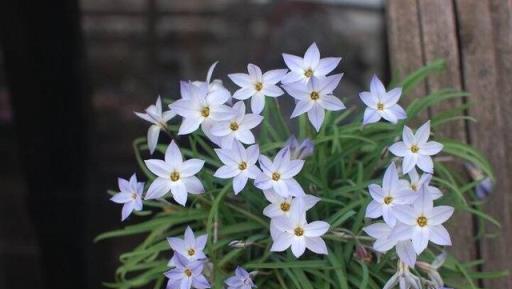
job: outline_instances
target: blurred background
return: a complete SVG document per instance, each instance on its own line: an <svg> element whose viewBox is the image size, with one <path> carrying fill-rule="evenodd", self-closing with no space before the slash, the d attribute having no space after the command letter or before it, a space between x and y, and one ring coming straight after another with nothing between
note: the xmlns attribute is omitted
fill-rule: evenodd
<svg viewBox="0 0 512 289"><path fill-rule="evenodd" d="M136 244L137 240L107 240L94 245L93 238L104 231L120 228L120 206L110 202L106 189L117 189L117 177L128 178L137 168L131 141L145 135L148 124L135 117L133 111L142 111L160 95L166 98L179 98L179 80L203 80L211 63L220 60L213 77L222 78L228 87L235 88L225 74L245 71L249 61L259 65L265 70L285 67L281 57L282 52L301 55L313 41L317 43L323 56L340 56L344 58L336 71L345 73L338 96L357 101L357 92L366 89L371 75L376 72L384 81L389 81L389 74L384 0L271 1L203 0L72 0L38 1L2 1L0 8L2 39L0 66L0 197L0 289L77 288L102 288L101 282L113 279L119 255Z"/></svg>

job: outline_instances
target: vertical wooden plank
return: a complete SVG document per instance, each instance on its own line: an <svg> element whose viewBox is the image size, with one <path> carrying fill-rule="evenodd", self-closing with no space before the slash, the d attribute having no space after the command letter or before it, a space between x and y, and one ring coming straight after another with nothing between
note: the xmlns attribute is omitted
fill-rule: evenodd
<svg viewBox="0 0 512 289"><path fill-rule="evenodd" d="M429 1L418 1L422 35L424 56L426 64L436 59L443 58L446 62L446 69L442 74L430 76L427 81L427 90L429 93L443 88L452 87L456 89L462 88L459 56L456 21L454 11L453 2L442 0L433 0ZM473 219L471 214L458 211L449 222L449 230L452 236L453 245L450 249L459 260L473 260L476 256L476 243L469 240L475 240L473 230L468 230L468 226L472 229ZM461 120L445 124L434 132L443 137L447 137L461 141L466 143L465 122ZM446 101L432 108L431 112L433 114L457 107L463 103L462 99L453 99L455 100ZM457 170L462 171L462 164L452 164L451 168ZM468 224L465 226L460 226L460 224Z"/></svg>
<svg viewBox="0 0 512 289"><path fill-rule="evenodd" d="M489 198L485 207L487 213L503 223L502 231L488 225L485 230L490 234L497 234L496 238L483 240L481 246L482 257L485 261L483 271L492 271L508 269L512 268L512 251L510 247L510 220L511 216L508 205L511 197L512 180L507 169L510 165L506 153L506 129L504 115L509 114L510 106L504 107L504 98L510 98L510 94L506 96L498 87L499 82L497 63L503 61L496 56L495 38L489 1L471 0L456 0L456 9L458 18L460 43L462 58L463 77L465 89L471 93L470 101L476 103L470 109L470 114L478 119L478 123L470 125L470 139L475 146L485 152L494 167L497 179L497 184L494 192ZM485 281L485 288L512 288L512 277Z"/></svg>
<svg viewBox="0 0 512 289"><path fill-rule="evenodd" d="M400 79L423 66L423 58L421 44L420 24L418 17L418 8L416 2L408 0L395 0L391 1L387 1L386 6L388 45L390 53L391 68L392 74ZM416 97L421 97L425 95L426 91L426 86L423 83L401 100L401 102L405 107Z"/></svg>

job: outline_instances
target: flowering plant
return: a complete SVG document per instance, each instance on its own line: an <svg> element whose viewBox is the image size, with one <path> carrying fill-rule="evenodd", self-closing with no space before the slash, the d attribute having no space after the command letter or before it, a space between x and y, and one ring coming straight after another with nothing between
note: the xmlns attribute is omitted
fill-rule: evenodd
<svg viewBox="0 0 512 289"><path fill-rule="evenodd" d="M169 102L167 111L159 97L156 103L137 115L151 124L146 137L134 141L135 156L146 183L138 182L135 173L129 180L119 179L119 190L112 192L112 201L123 204L122 221L132 213L141 217L140 223L100 235L97 239L143 234L145 239L130 252L121 255L115 282L105 284L114 288L134 288L151 284L156 288L180 289L227 288L231 289L274 288L443 288L445 284L459 288L475 288L473 269L479 262L463 264L447 254L444 248L453 244L445 224L456 209L470 212L485 221L497 223L478 209L476 197L467 192L493 180L492 171L486 159L476 150L465 144L431 135L431 130L451 121L465 118L459 115L466 107L455 108L434 116L414 131L404 123L413 124L419 114L442 101L465 96L463 92L447 89L413 100L405 110L398 100L431 73L442 69L443 61L434 62L387 89L375 75L369 83L369 90L358 95L366 108L361 112L356 104L347 107L334 92L342 78L342 74L331 74L342 59L335 57L322 58L314 42L301 57L283 53L286 68L263 72L257 65L249 64L246 72L227 75L240 88L232 94L219 79L211 80L216 63L208 71L206 81L181 81L181 98ZM483 177L467 182L453 166L459 159L468 163ZM296 105L289 120L281 113L278 98L292 96ZM161 131L167 134L167 141L158 136Z"/></svg>

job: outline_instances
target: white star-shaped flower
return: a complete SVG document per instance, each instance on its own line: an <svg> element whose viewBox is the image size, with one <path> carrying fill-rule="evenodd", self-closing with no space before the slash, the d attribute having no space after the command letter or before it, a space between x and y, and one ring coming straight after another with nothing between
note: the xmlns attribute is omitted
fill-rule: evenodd
<svg viewBox="0 0 512 289"><path fill-rule="evenodd" d="M415 192L419 192L419 190L424 184L425 186L426 192L430 194L433 199L434 200L438 199L443 196L442 192L436 187L429 185L432 178L432 174L424 173L420 177L416 169L414 167L408 174L410 181L402 179L400 181L402 184L404 186Z"/></svg>
<svg viewBox="0 0 512 289"><path fill-rule="evenodd" d="M256 286L252 280L250 274L246 270L241 267L238 266L235 271L235 275L232 276L227 279L226 278L225 284L229 287L226 289L247 289L256 288Z"/></svg>
<svg viewBox="0 0 512 289"><path fill-rule="evenodd" d="M186 93L182 97L182 98L169 105L172 111L183 117L183 120L179 130L178 134L182 135L191 133L198 129L201 124L202 128L205 133L209 127L208 123L212 121L217 121L229 119L231 116L231 109L224 104L229 98L229 94L225 94L220 89L213 92L209 92L207 83L203 83L198 85L189 84L187 88L185 88ZM186 84L181 84L186 87Z"/></svg>
<svg viewBox="0 0 512 289"><path fill-rule="evenodd" d="M241 88L236 91L233 95L233 98L243 100L251 98L251 111L256 114L260 114L263 110L265 103L265 96L274 97L280 96L285 93L276 85L286 74L288 70L286 69L281 69L271 70L263 73L259 67L253 64L248 64L248 74L240 73L229 74L228 77Z"/></svg>
<svg viewBox="0 0 512 289"><path fill-rule="evenodd" d="M398 206L403 205L411 204L417 199L418 195L402 185L399 180L398 174L394 162L386 169L384 176L382 188L378 185L374 184L369 185L369 192L373 199L368 205L366 209L366 217L375 218L382 216L384 220L388 225L393 226L396 224L396 220L395 213Z"/></svg>
<svg viewBox="0 0 512 289"><path fill-rule="evenodd" d="M268 190L272 188L275 192L283 197L296 196L303 196L304 192L301 186L294 178L301 170L304 164L304 160L290 160L290 153L288 149L282 149L276 155L273 162L267 157L263 155L260 155L259 161L262 172L255 180L255 186L262 190Z"/></svg>
<svg viewBox="0 0 512 289"><path fill-rule="evenodd" d="M201 235L196 238L191 228L188 225L185 231L184 239L179 238L175 237L166 238L171 248L177 253L191 261L206 259L207 258L203 251L206 245L207 241L207 234ZM170 263L174 264L175 259L174 256Z"/></svg>
<svg viewBox="0 0 512 289"><path fill-rule="evenodd" d="M359 95L362 101L368 106L365 111L364 114L363 124L378 122L382 118L392 123L397 123L398 120L405 119L407 116L403 108L397 104L402 92L402 88L395 88L387 92L381 81L374 75L370 84L370 91L361 92Z"/></svg>
<svg viewBox="0 0 512 289"><path fill-rule="evenodd" d="M255 142L255 138L251 130L257 126L262 122L263 118L262 116L255 114L245 114L245 105L243 101L239 101L232 106L231 118L223 121L218 121L212 125L211 132L213 135L221 138L221 147L230 149L236 139L237 140L245 144L252 144Z"/></svg>
<svg viewBox="0 0 512 289"><path fill-rule="evenodd" d="M329 57L320 59L320 53L316 43L312 43L306 51L303 58L294 55L283 53L282 55L286 64L290 70L281 81L283 84L287 84L299 81L307 82L313 77L322 78L335 69L341 60L341 57Z"/></svg>
<svg viewBox="0 0 512 289"><path fill-rule="evenodd" d="M396 248L396 252L399 257L401 261L412 267L415 265L417 256L412 244L411 240L396 240L395 238L391 238L392 227L385 223L374 223L374 224L367 226L363 229L368 235L376 239L373 245L374 249L379 252L384 253L393 248L394 247Z"/></svg>
<svg viewBox="0 0 512 289"><path fill-rule="evenodd" d="M114 195L110 200L116 203L124 204L122 209L121 220L124 221L134 210L138 211L142 210L143 203L142 202L142 196L144 188L144 182L137 182L136 174L133 174L128 181L124 179L118 177L118 184L120 192Z"/></svg>
<svg viewBox="0 0 512 289"><path fill-rule="evenodd" d="M287 93L296 99L296 106L291 116L293 118L307 112L310 121L317 131L319 131L325 116L325 110L334 111L345 109L345 105L338 98L333 95L333 91L338 85L343 75L341 74L337 74L323 78L312 77L310 82L297 82L283 86Z"/></svg>
<svg viewBox="0 0 512 289"><path fill-rule="evenodd" d="M395 156L403 157L402 165L403 173L405 174L412 170L416 165L425 172L432 174L433 172L433 162L431 156L437 154L443 149L443 145L434 141L428 141L430 134L430 121L428 121L420 127L415 134L412 131L409 127L405 126L403 130L402 141L393 144L389 149Z"/></svg>
<svg viewBox="0 0 512 289"><path fill-rule="evenodd" d="M259 149L258 145L253 145L245 149L243 145L239 142L235 140L235 144L230 148L214 149L220 159L224 164L215 172L214 176L220 178L226 179L227 178L233 178L233 189L236 196L246 185L249 178L254 179L259 175L260 171L257 167L256 163L259 157Z"/></svg>
<svg viewBox="0 0 512 289"><path fill-rule="evenodd" d="M266 217L273 218L281 216L288 216L292 209L297 202L297 198L301 198L304 203L304 210L306 211L310 209L317 204L321 199L317 197L312 195L305 194L304 196L296 198L290 196L290 197L285 198L275 193L272 189L263 191L265 198L271 203L266 207L264 208L263 213Z"/></svg>
<svg viewBox="0 0 512 289"><path fill-rule="evenodd" d="M171 119L176 115L173 111L162 112L162 105L160 95L155 104L150 106L146 108L145 113L134 112L137 116L153 124L148 129L147 137L147 141L149 150L152 155L156 148L158 141L160 130L165 130L167 127L167 122Z"/></svg>
<svg viewBox="0 0 512 289"><path fill-rule="evenodd" d="M165 161L156 159L145 160L145 164L151 172L157 176L148 189L145 199L156 199L161 197L170 191L175 201L184 207L189 193L194 194L200 194L204 192L204 188L199 179L193 175L198 173L203 166L205 161L198 159L183 160L182 155L177 145L173 140L166 150L165 155Z"/></svg>
<svg viewBox="0 0 512 289"><path fill-rule="evenodd" d="M443 206L433 207L433 201L430 195L426 193L423 186L420 193L420 197L414 202L413 206L401 206L396 209L395 215L400 222L392 229L391 236L398 240L411 239L415 250L417 254L421 254L425 249L430 241L438 245L444 246L451 245L451 241L449 233L442 224L448 220L454 212L454 208L449 206Z"/></svg>
<svg viewBox="0 0 512 289"><path fill-rule="evenodd" d="M204 265L204 261L190 261L181 255L177 254L175 260L175 266L176 267L163 274L169 279L167 284L166 289L188 289L192 288L201 289L211 288L211 287L208 281L202 273Z"/></svg>
<svg viewBox="0 0 512 289"><path fill-rule="evenodd" d="M271 249L271 251L283 251L290 247L294 256L298 258L304 253L306 248L318 254L328 254L327 246L321 236L327 232L329 228L329 224L323 221L316 221L309 223L306 220L304 205L302 198L298 198L298 201L288 216L283 216L272 219L274 225L279 232L273 242Z"/></svg>

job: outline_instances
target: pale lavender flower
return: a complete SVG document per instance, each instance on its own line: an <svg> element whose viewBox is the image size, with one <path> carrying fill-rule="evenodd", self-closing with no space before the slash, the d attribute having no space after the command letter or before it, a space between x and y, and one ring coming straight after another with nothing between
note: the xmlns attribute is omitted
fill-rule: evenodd
<svg viewBox="0 0 512 289"><path fill-rule="evenodd" d="M147 137L147 141L149 150L152 155L156 148L158 141L159 135L161 130L167 129L167 122L171 119L176 115L173 111L168 111L162 112L162 105L160 95L155 104L150 106L146 109L144 113L135 112L136 115L142 119L146 120L152 124L148 130Z"/></svg>
<svg viewBox="0 0 512 289"><path fill-rule="evenodd" d="M222 90L209 91L209 87L207 83L203 83L198 85L188 84L182 84L185 88L186 93L182 97L182 98L169 105L172 111L183 117L183 119L178 134L182 135L191 133L198 129L202 125L203 132L207 133L210 126L207 124L213 121L225 120L231 118L231 109L225 105L226 101L230 98L229 91L227 94Z"/></svg>
<svg viewBox="0 0 512 289"><path fill-rule="evenodd" d="M110 200L116 203L124 204L122 209L121 220L124 221L134 210L138 211L142 210L143 203L142 202L142 196L144 188L144 182L137 182L136 174L134 174L130 177L129 181L118 177L118 184L120 192L114 195Z"/></svg>
<svg viewBox="0 0 512 289"><path fill-rule="evenodd" d="M341 57L329 57L320 59L320 53L316 43L312 43L306 51L303 58L294 55L283 53L282 55L286 64L291 71L280 81L284 84L287 84L300 81L305 82L309 81L313 77L319 78L324 77L329 73L335 69L341 60Z"/></svg>
<svg viewBox="0 0 512 289"><path fill-rule="evenodd" d="M180 255L181 254L176 254L175 257L174 268L165 273L165 276L169 279L167 283L166 289L191 289L189 288L204 289L211 287L208 281L202 273L204 265L203 266L203 261L195 260L197 261L190 261L186 258Z"/></svg>
<svg viewBox="0 0 512 289"><path fill-rule="evenodd" d="M233 98L243 100L251 98L251 111L256 114L260 114L263 110L265 103L265 96L274 97L274 98L280 96L285 93L276 84L285 76L288 70L286 69L281 69L271 70L263 73L259 67L253 64L248 64L247 69L249 74L241 73L228 74L228 77L241 88L236 91L233 95Z"/></svg>
<svg viewBox="0 0 512 289"><path fill-rule="evenodd" d="M233 178L233 189L236 196L246 185L248 179L255 179L261 172L256 165L256 163L259 157L259 149L258 145L252 145L246 149L239 141L235 141L235 144L230 148L214 149L220 160L225 164L215 171L214 177L226 179L227 178Z"/></svg>
<svg viewBox="0 0 512 289"><path fill-rule="evenodd" d="M382 118L392 123L397 123L398 120L405 119L407 116L403 108L399 105L397 103L401 95L402 89L400 88L395 88L387 92L384 86L375 74L370 82L370 91L361 92L359 95L361 99L367 106L364 115L363 124L373 123L378 121Z"/></svg>
<svg viewBox="0 0 512 289"><path fill-rule="evenodd" d="M226 120L216 122L212 127L211 132L213 135L221 138L221 147L230 149L236 139L237 140L245 144L253 144L255 140L254 134L250 131L262 122L263 118L262 116L255 114L245 114L245 105L243 101L239 101L233 105L232 110L231 117Z"/></svg>
<svg viewBox="0 0 512 289"><path fill-rule="evenodd" d="M369 192L373 199L368 205L366 209L366 217L373 218L377 218L381 216L388 225L393 226L396 224L396 209L402 205L412 204L418 197L418 195L407 188L401 185L394 161L386 170L383 179L382 188L378 185L374 184L369 185Z"/></svg>
<svg viewBox="0 0 512 289"><path fill-rule="evenodd" d="M368 235L376 239L373 245L374 249L379 252L384 253L391 249L395 247L397 255L398 255L401 261L412 267L415 265L417 256L410 239L406 240L399 240L391 237L392 227L385 223L374 223L374 224L367 226L363 229Z"/></svg>
<svg viewBox="0 0 512 289"><path fill-rule="evenodd" d="M281 216L288 216L294 206L297 202L298 198L302 198L304 205L304 210L306 211L310 209L317 204L321 199L317 197L312 195L305 194L304 196L295 198L290 196L290 197L285 198L280 195L276 193L272 189L263 191L265 198L271 203L265 207L262 214L270 218L275 218Z"/></svg>
<svg viewBox="0 0 512 289"><path fill-rule="evenodd" d="M255 182L255 186L262 190L268 190L272 188L275 192L283 197L296 196L300 196L304 195L304 191L298 182L294 178L301 170L304 164L304 160L291 160L289 150L285 149L281 149L275 157L273 162L267 157L261 154L259 158L260 167L262 171L256 179Z"/></svg>
<svg viewBox="0 0 512 289"><path fill-rule="evenodd" d="M170 191L175 201L180 205L185 206L187 199L188 193L195 194L200 194L204 192L204 188L200 181L195 175L200 171L204 164L203 160L197 159L183 160L182 155L177 145L173 140L166 150L165 155L165 160L161 160L155 159L145 160L145 164L151 172L157 176L148 189L145 199L156 199L161 197Z"/></svg>
<svg viewBox="0 0 512 289"><path fill-rule="evenodd" d="M342 74L338 74L322 78L312 77L310 82L297 82L283 86L283 87L292 97L296 99L296 106L290 118L293 118L305 113L308 113L308 119L318 132L319 131L325 116L325 110L334 111L345 109L345 105L337 97L333 95L333 91L338 85L342 77Z"/></svg>
<svg viewBox="0 0 512 289"><path fill-rule="evenodd" d="M303 140L300 143L294 135L290 136L285 145L285 149L286 147L290 151L290 155L291 159L301 159L303 160L312 155L314 151L314 145L313 141L310 140L312 139L307 138Z"/></svg>
<svg viewBox="0 0 512 289"><path fill-rule="evenodd" d="M414 167L408 174L410 181L404 180L400 180L403 186L408 188L414 192L418 192L420 188L424 185L426 186L426 192L430 194L433 200L439 199L443 196L442 192L436 187L430 185L431 180L433 175L427 173L423 173L420 178L420 176Z"/></svg>
<svg viewBox="0 0 512 289"><path fill-rule="evenodd" d="M442 224L448 220L454 212L454 208L449 206L443 206L433 207L433 201L430 194L426 193L424 185L420 190L420 197L414 202L413 206L401 206L396 208L395 215L400 222L392 229L391 235L398 240L411 239L415 250L417 254L421 254L426 248L429 241L442 246L452 245L449 233Z"/></svg>
<svg viewBox="0 0 512 289"><path fill-rule="evenodd" d="M170 246L176 253L181 255L191 261L206 259L207 258L203 251L206 245L207 241L207 234L201 235L196 238L191 228L188 225L185 231L184 239L179 238L175 237L171 237L167 238Z"/></svg>
<svg viewBox="0 0 512 289"><path fill-rule="evenodd" d="M491 192L493 191L495 183L490 177L485 177L485 176L481 168L478 167L472 163L466 162L464 165L471 177L475 181L479 181L475 189L475 193L478 199L482 200L488 197Z"/></svg>
<svg viewBox="0 0 512 289"><path fill-rule="evenodd" d="M226 289L247 289L256 288L256 286L252 280L250 275L246 270L241 267L238 266L235 271L235 275L228 278L225 282L225 284L229 287Z"/></svg>
<svg viewBox="0 0 512 289"><path fill-rule="evenodd" d="M289 216L285 216L277 217L272 220L278 232L273 240L271 251L283 251L290 247L294 256L299 257L304 253L306 248L318 254L328 254L327 246L321 236L325 234L330 227L328 223L321 221L316 221L308 223L306 219L304 204L301 198L299 198L297 204L293 208Z"/></svg>
<svg viewBox="0 0 512 289"><path fill-rule="evenodd" d="M433 162L431 156L440 152L443 148L443 144L433 141L428 141L430 134L430 121L428 121L420 127L414 134L410 128L404 125L402 140L392 145L389 149L395 156L403 157L402 165L403 173L405 174L412 170L416 165L425 172L432 174L433 172Z"/></svg>

